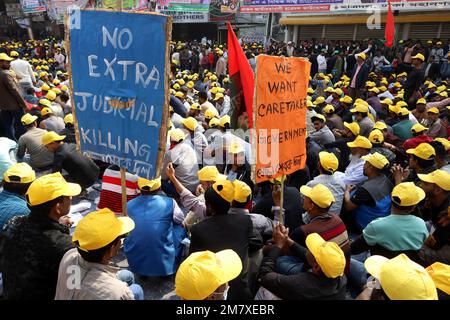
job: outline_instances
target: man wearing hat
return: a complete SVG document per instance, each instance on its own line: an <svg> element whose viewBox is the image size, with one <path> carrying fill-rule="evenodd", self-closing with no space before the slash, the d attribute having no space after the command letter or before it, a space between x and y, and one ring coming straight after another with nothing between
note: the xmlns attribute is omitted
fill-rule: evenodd
<svg viewBox="0 0 450 320"><path fill-rule="evenodd" d="M27 113L21 119L22 125L26 128L27 132L20 137L18 143L17 158L22 160L26 153L30 155L30 165L37 170L44 170L50 168L53 162L54 157L52 153L47 150L42 144L42 138L47 131L43 129L37 127L37 117Z"/></svg>
<svg viewBox="0 0 450 320"><path fill-rule="evenodd" d="M1 111L0 118L4 136L12 140L18 139L24 131L20 123L20 120L27 106L21 95L14 79L7 71L10 67L10 63L13 59L9 57L6 53L0 53L0 113Z"/></svg>
<svg viewBox="0 0 450 320"><path fill-rule="evenodd" d="M402 107L398 108L397 106L396 112L399 122L392 126L393 133L403 142L413 137L411 129L412 129L413 123L409 118L410 112L406 107ZM390 109L392 109L391 106Z"/></svg>
<svg viewBox="0 0 450 320"><path fill-rule="evenodd" d="M368 78L369 70L369 66L365 62L366 58L366 54L363 52L356 55L357 60L357 64L356 64L351 72L350 76L351 80L350 79L349 96L354 99L360 97L365 84Z"/></svg>
<svg viewBox="0 0 450 320"><path fill-rule="evenodd" d="M392 207L388 216L380 218L374 220L365 227L362 233L351 245L351 249L352 255L359 254L365 251L369 250L371 255L382 255L389 258L394 257L402 252L412 256L418 253L424 242L428 236L428 231L425 222L420 218L412 214L415 208L425 197L425 192L411 182L398 184L392 191L391 197Z"/></svg>
<svg viewBox="0 0 450 320"><path fill-rule="evenodd" d="M138 187L142 195L128 202L127 207L128 216L135 222L136 227L125 240L124 249L129 265L131 271L140 275L147 276L166 276L174 274L181 260L183 246L181 242L186 236L185 230L181 224L184 219L184 215L175 200L164 195L161 191L161 177L152 180L148 180L143 178L138 178Z"/></svg>
<svg viewBox="0 0 450 320"><path fill-rule="evenodd" d="M19 79L19 83L22 89L23 95L26 91L26 89L32 87L36 83L36 79L34 75L33 70L31 66L26 60L20 59L18 51L10 51L10 55L14 60L10 63L11 68L15 73L17 78Z"/></svg>
<svg viewBox="0 0 450 320"><path fill-rule="evenodd" d="M216 103L216 105L215 106L219 113L220 117L222 117L226 115L229 115L230 111L230 97L224 93L218 92L215 96L214 100Z"/></svg>
<svg viewBox="0 0 450 320"><path fill-rule="evenodd" d="M348 123L344 121L344 130L334 130L333 133L336 137L335 142L323 146L327 149L333 148L337 148L340 152L339 162L339 166L338 170L343 172L346 168L350 161L349 157L351 153L348 144L346 143L354 141L359 134L360 130L359 126L357 122Z"/></svg>
<svg viewBox="0 0 450 320"><path fill-rule="evenodd" d="M51 107L44 107L41 111L41 116L42 120L40 123L40 128L50 131L60 132L64 130L65 128L65 124L63 118L60 117L55 115ZM42 103L47 103L48 99L42 99L40 100L46 100Z"/></svg>
<svg viewBox="0 0 450 320"><path fill-rule="evenodd" d="M229 288L228 283L238 277L242 271L242 262L238 254L234 251L230 249L226 249L215 253L207 250L193 253L180 265L175 278L175 293L184 300L227 300Z"/></svg>
<svg viewBox="0 0 450 320"><path fill-rule="evenodd" d="M112 258L116 256L121 246L122 240L130 232L134 229L135 225L134 221L128 217L121 217L117 218L111 210L106 208L101 210L92 212L81 219L75 229L72 240L76 247L68 251L63 257L59 266L58 277L55 300L134 300L134 295L132 291L124 282L119 279L120 269L109 265ZM67 285L73 281L69 278L73 276L75 270L82 277L76 285L71 286Z"/></svg>
<svg viewBox="0 0 450 320"><path fill-rule="evenodd" d="M371 154L372 152L372 154L376 152L377 152L384 156L388 160L391 165L393 164L396 158L396 154L389 148L393 148L388 144L384 144L384 135L382 131L378 129L374 129L369 136L369 140L372 144Z"/></svg>
<svg viewBox="0 0 450 320"><path fill-rule="evenodd" d="M55 296L55 290L57 282L59 264L64 254L73 247L68 227L59 222L61 218L69 213L72 197L80 194L82 188L76 184L68 183L59 172L39 177L32 182L25 196L31 213L27 216L14 217L5 225L0 235L0 268L3 274L4 298L8 300L53 300Z"/></svg>
<svg viewBox="0 0 450 320"><path fill-rule="evenodd" d="M406 152L409 156L409 171L403 169L399 166L393 168L393 175L396 185L403 181L404 182L413 182L417 185L420 181L417 175L420 174L427 174L437 169L435 161L436 153L434 149L430 144L426 143L421 143L415 148L406 150ZM408 175L405 177L402 175Z"/></svg>
<svg viewBox="0 0 450 320"><path fill-rule="evenodd" d="M59 134L63 135L67 136L66 137L65 141L68 143L76 143L75 130L74 123L74 119L72 113L69 113L64 117L65 129L60 131Z"/></svg>
<svg viewBox="0 0 450 320"><path fill-rule="evenodd" d="M184 128L190 134L186 138L191 144L195 151L197 156L197 162L200 167L203 165L203 154L204 150L208 145L207 139L201 131L198 123L196 119L192 117L187 117L181 121Z"/></svg>
<svg viewBox="0 0 450 320"><path fill-rule="evenodd" d="M53 131L45 133L42 137L42 143L48 151L54 153L54 158L52 166L52 172L60 172L64 169L68 173L67 180L77 183L81 186L84 191L91 186L98 180L99 172L99 168L92 159L82 154L77 149L76 145L71 143L64 143L65 136L61 136Z"/></svg>
<svg viewBox="0 0 450 320"><path fill-rule="evenodd" d="M385 173L389 168L389 162L384 156L376 152L362 157L365 161L363 169L363 173L367 180L353 189L347 188L345 194L344 200L346 212L351 213L349 220L354 230L358 233L362 231L370 222L377 218L386 216L390 213L391 201L390 196L393 186L389 179L386 177Z"/></svg>
<svg viewBox="0 0 450 320"><path fill-rule="evenodd" d="M274 245L271 246L270 250L264 258L262 262L258 276L259 282L262 287L280 299L289 300L320 300L324 299L341 300L345 299L347 282L344 273L346 262L344 253L337 243L331 241L327 242L320 235L316 233L309 234L306 238L306 248L299 245L289 238L287 229L279 224L274 228L273 237ZM285 246L302 261L306 263L310 268L309 272L303 272L293 275L286 275L280 274L275 271L276 261Z"/></svg>
<svg viewBox="0 0 450 320"><path fill-rule="evenodd" d="M434 140L428 136L427 133L428 128L427 128L422 125L418 123L411 127L411 130L413 137L407 140L403 143L403 149L405 150L412 149L416 148L419 144L424 143L429 143Z"/></svg>
<svg viewBox="0 0 450 320"><path fill-rule="evenodd" d="M424 80L424 74L423 65L426 58L420 53L419 53L412 57L412 68L408 75L407 79L403 85L404 91L405 89L404 99L409 105L413 105L413 102L415 102L416 96L420 87Z"/></svg>
<svg viewBox="0 0 450 320"><path fill-rule="evenodd" d="M191 242L189 250L190 253L208 250L215 252L227 249L233 249L239 256L243 264L243 269L240 275L234 280L230 282L229 300L242 299L252 299L253 297L249 289L247 280L248 250L253 228L251 218L245 215L232 215L228 214L230 205L234 198L234 186L232 182L227 180L219 180L205 191L206 215L211 217L192 226L191 231Z"/></svg>
<svg viewBox="0 0 450 320"><path fill-rule="evenodd" d="M428 121L428 117L427 108L426 109L427 102L425 98L419 98L416 103L416 107L412 112L413 116L417 119L418 123L423 125L427 125Z"/></svg>
<svg viewBox="0 0 450 320"><path fill-rule="evenodd" d="M322 114L318 114L314 116L311 119L314 125L315 130L314 132L310 132L309 135L310 139L314 141L323 146L324 145L328 143L331 143L335 141L335 138L333 133L328 127L326 124L326 118Z"/></svg>
<svg viewBox="0 0 450 320"><path fill-rule="evenodd" d="M8 168L4 173L2 182L3 190L0 194L0 207L2 208L0 212L0 230L2 230L4 225L12 218L16 216L23 216L28 215L30 211L26 203L25 195L30 185L35 179L35 173L29 165L25 163L17 163Z"/></svg>
<svg viewBox="0 0 450 320"><path fill-rule="evenodd" d="M335 113L335 107L332 105L328 105L323 109L326 120L326 124L331 131L333 132L335 129L342 130L344 129L342 118Z"/></svg>
<svg viewBox="0 0 450 320"><path fill-rule="evenodd" d="M435 149L436 155L435 161L436 161L437 168L446 171L450 173L450 166L449 155L448 150L450 150L450 142L448 139L444 138L437 138L429 144Z"/></svg>
<svg viewBox="0 0 450 320"><path fill-rule="evenodd" d="M447 138L446 132L446 128L442 125L441 119L439 117L439 109L435 107L431 107L433 108L428 109L428 120L427 124L429 128L428 131L428 136L434 139L435 138L441 137L443 138Z"/></svg>
<svg viewBox="0 0 450 320"><path fill-rule="evenodd" d="M350 149L351 154L350 159L351 159L349 164L345 170L345 176L342 181L348 186L357 185L362 182L368 179L363 173L363 169L365 161L362 157L370 153L372 146L371 142L365 137L359 135L352 142L348 142L347 145Z"/></svg>
<svg viewBox="0 0 450 320"><path fill-rule="evenodd" d="M368 117L369 111L369 107L367 103L358 103L357 105L356 103L354 108L349 111L355 115L355 119L358 124L360 128L360 133L359 133L361 136L368 137L373 128L374 124L374 121L370 118Z"/></svg>

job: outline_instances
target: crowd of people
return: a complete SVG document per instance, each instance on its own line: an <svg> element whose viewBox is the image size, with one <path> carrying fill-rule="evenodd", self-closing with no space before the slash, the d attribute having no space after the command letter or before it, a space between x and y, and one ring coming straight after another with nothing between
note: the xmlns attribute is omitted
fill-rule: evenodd
<svg viewBox="0 0 450 320"><path fill-rule="evenodd" d="M175 276L174 294L184 300L345 300L427 300L448 299L450 292L450 125L450 49L438 39L425 42L407 40L388 50L376 40L362 43L347 41L302 41L298 43L241 44L250 65L254 70L258 54L304 57L312 63L306 99L306 167L289 175L257 184L252 180L251 164L254 157L250 140L234 132L235 127L246 128L249 114L238 114L231 96L232 82L228 74L227 44L171 42L170 106L166 149L160 177L150 180L126 172L127 217L122 214L120 167L91 159L77 150L64 42L50 38L42 41L8 42L0 44L0 108L1 112L0 169L3 190L0 194L0 272L3 277L3 299L144 299L144 293L134 276ZM69 214L72 201L86 197L97 181L101 181L100 198L96 210L85 215L73 230ZM111 262L121 249L126 256L129 270L114 266Z"/></svg>

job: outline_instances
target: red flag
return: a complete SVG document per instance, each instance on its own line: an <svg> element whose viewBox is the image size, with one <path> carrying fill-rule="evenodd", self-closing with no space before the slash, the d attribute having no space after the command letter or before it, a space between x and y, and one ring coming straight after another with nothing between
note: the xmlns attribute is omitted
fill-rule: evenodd
<svg viewBox="0 0 450 320"><path fill-rule="evenodd" d="M235 104L234 107L235 121L246 109L249 122L249 127L252 128L253 99L254 85L254 76L253 71L247 59L231 26L230 22L227 22L228 36L228 65L231 81L236 87L241 89L244 96L245 108L241 107L244 104ZM232 97L234 102L239 101L239 99L233 99L236 97Z"/></svg>
<svg viewBox="0 0 450 320"><path fill-rule="evenodd" d="M394 18L391 7L391 3L392 2L388 1L388 10L386 22L385 33L385 41L386 39L385 45L388 47L392 47L394 40L395 31L394 22Z"/></svg>

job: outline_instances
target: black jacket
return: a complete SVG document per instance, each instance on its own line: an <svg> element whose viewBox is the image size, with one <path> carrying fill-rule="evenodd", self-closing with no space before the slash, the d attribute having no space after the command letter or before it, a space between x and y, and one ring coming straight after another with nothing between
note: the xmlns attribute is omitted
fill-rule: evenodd
<svg viewBox="0 0 450 320"><path fill-rule="evenodd" d="M58 275L59 264L64 254L73 247L68 227L50 219L44 215L31 214L27 216L13 217L5 226L0 235L0 270L3 274L4 298L11 300L54 300Z"/></svg>
<svg viewBox="0 0 450 320"><path fill-rule="evenodd" d="M221 251L227 249L232 249L238 254L242 261L243 269L239 277L230 282L229 300L242 299L251 299L253 298L248 287L247 278L247 273L249 244L253 234L253 226L250 217L245 215L220 214L215 215L196 224L191 229L191 242L189 252L190 253L208 250L214 252Z"/></svg>
<svg viewBox="0 0 450 320"><path fill-rule="evenodd" d="M367 80L368 80L368 76L370 68L366 63L363 63L361 67L361 68L356 76L355 87L355 89L360 89L364 87ZM352 82L356 72L358 66L359 65L355 64L351 73L350 79L350 86Z"/></svg>

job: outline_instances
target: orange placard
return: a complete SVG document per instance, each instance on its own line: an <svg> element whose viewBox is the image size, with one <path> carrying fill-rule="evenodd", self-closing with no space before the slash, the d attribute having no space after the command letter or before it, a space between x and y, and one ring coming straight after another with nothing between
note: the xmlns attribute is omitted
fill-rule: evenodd
<svg viewBox="0 0 450 320"><path fill-rule="evenodd" d="M311 65L305 58L290 58L259 55L257 61L254 112L254 120L256 136L256 183L261 182L297 171L305 167L306 159L306 147L305 143L306 125L306 98Z"/></svg>

